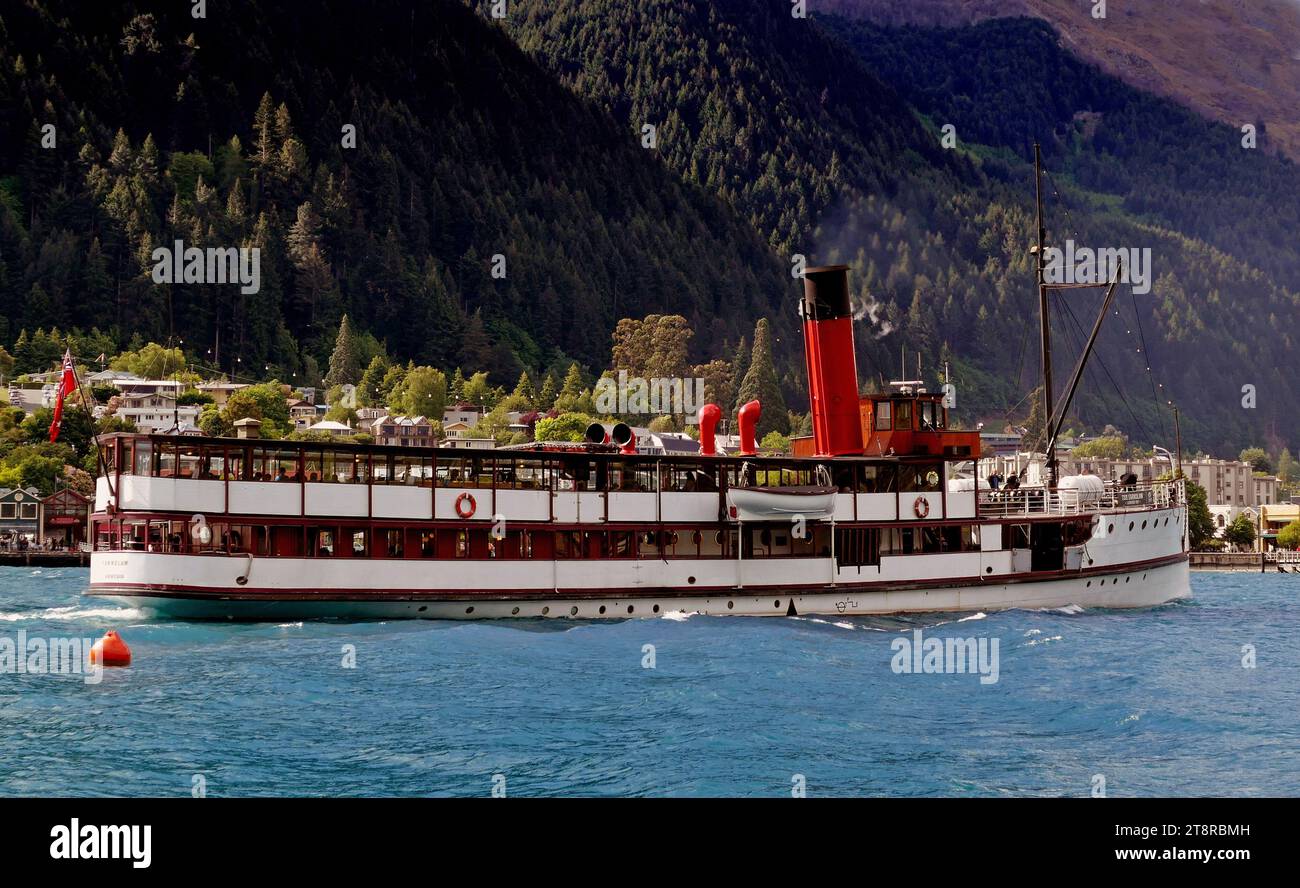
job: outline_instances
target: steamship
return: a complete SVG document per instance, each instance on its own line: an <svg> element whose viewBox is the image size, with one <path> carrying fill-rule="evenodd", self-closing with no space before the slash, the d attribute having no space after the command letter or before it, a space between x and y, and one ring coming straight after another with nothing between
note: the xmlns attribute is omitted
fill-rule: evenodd
<svg viewBox="0 0 1300 888"><path fill-rule="evenodd" d="M991 490L978 481L979 433L951 428L944 396L915 384L897 384L887 393L859 396L846 266L807 269L801 306L814 434L795 440L793 457L760 456L753 439L762 404L751 402L739 412L740 452L729 456L714 448L718 406L700 408L700 454L642 456L629 427L593 425L582 444L538 443L491 451L118 433L100 438L104 469L97 481L89 593L182 618L248 619L357 618L630 618L681 612L735 615L850 615L1080 606L1113 608L1155 606L1189 594L1186 498L1181 479L1115 485L1089 475L1050 479L1040 487Z"/></svg>

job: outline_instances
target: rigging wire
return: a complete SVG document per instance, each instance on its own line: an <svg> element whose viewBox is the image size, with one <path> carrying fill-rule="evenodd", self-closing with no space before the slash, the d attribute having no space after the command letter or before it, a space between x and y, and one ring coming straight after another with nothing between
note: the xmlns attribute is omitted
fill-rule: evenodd
<svg viewBox="0 0 1300 888"><path fill-rule="evenodd" d="M1167 441L1168 435L1164 407L1173 405L1172 399L1167 398L1163 404L1157 390L1168 391L1164 385L1156 381L1152 365L1151 354L1146 345L1135 295L1130 288L1130 292L1138 333L1139 345L1136 349L1140 356L1151 387L1153 400L1160 423L1160 431ZM1083 239L1070 211L1069 205L1048 168L1044 166L1043 171L1049 181L1052 192L1061 206L1067 218L1068 224L1076 237ZM1097 360L1110 379L1125 407L1141 428L1141 423L1137 419L1131 404L1115 382L1098 354ZM1069 310L1067 305L1063 299L1057 301ZM1128 335L1132 335L1132 330L1125 330ZM1114 315L1120 316L1117 308ZM1142 431L1144 438L1149 433ZM1077 318L1071 317L1078 325Z"/></svg>

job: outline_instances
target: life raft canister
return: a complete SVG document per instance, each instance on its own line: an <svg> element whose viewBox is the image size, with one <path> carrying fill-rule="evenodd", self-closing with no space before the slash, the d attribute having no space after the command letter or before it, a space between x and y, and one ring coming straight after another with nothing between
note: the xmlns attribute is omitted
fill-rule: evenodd
<svg viewBox="0 0 1300 888"><path fill-rule="evenodd" d="M930 511L930 506L926 497L920 495L914 502L914 513L917 518L922 519L926 518Z"/></svg>
<svg viewBox="0 0 1300 888"><path fill-rule="evenodd" d="M468 493L462 493L457 498L455 502L455 508L457 515L463 519L467 519L473 516L476 510L476 502L474 496Z"/></svg>

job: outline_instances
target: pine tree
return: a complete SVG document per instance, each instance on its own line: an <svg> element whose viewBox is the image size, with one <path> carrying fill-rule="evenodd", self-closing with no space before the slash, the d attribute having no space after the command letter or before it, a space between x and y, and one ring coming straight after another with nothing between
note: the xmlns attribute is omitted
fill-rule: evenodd
<svg viewBox="0 0 1300 888"><path fill-rule="evenodd" d="M384 406L385 397L387 393L383 391L383 382L390 368L388 361L381 355L375 355L363 374L358 385L358 403L362 406L367 407Z"/></svg>
<svg viewBox="0 0 1300 888"><path fill-rule="evenodd" d="M526 370L521 373L517 384L514 390L513 395L524 398L527 402L530 409L535 408L537 401L537 392L533 383Z"/></svg>
<svg viewBox="0 0 1300 888"><path fill-rule="evenodd" d="M450 402L454 404L463 401L466 381L461 369L458 365L455 369L449 388L449 394Z"/></svg>
<svg viewBox="0 0 1300 888"><path fill-rule="evenodd" d="M751 352L746 338L742 335L732 361L732 382L736 386L735 393L738 393L740 383L744 380L749 368L751 357ZM729 405L718 405L726 410L730 407L730 412L735 412L743 402L738 400L734 403Z"/></svg>
<svg viewBox="0 0 1300 888"><path fill-rule="evenodd" d="M561 396L578 397L583 390L583 379L581 371L577 362L572 362L568 370L561 391Z"/></svg>
<svg viewBox="0 0 1300 888"><path fill-rule="evenodd" d="M557 396L556 381L553 373L548 372L544 379L542 387L537 399L536 408L541 411L548 411L553 407Z"/></svg>
<svg viewBox="0 0 1300 888"><path fill-rule="evenodd" d="M748 369L739 388L738 403L742 405L756 399L760 401L762 409L757 431L759 441L769 433L775 431L785 436L789 431L789 418L776 372L771 349L771 335L769 321L764 317L757 324L754 335L754 344Z"/></svg>
<svg viewBox="0 0 1300 888"><path fill-rule="evenodd" d="M330 361L329 370L324 380L326 386L345 384L356 384L360 379L362 374L358 347L347 314L343 314L339 331Z"/></svg>

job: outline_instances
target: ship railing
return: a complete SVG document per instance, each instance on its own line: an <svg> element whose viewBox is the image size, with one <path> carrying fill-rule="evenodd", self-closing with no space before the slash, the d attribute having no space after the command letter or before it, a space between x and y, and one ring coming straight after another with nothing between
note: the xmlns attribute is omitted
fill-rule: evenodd
<svg viewBox="0 0 1300 888"><path fill-rule="evenodd" d="M1180 505L1183 501L1183 483L1176 479L1128 484L1108 482L1100 493L1079 491L1070 489L1049 491L1042 487L1024 487L992 491L980 490L979 511L982 516L1005 517L1024 515L1067 515L1090 514L1095 512L1150 511Z"/></svg>

